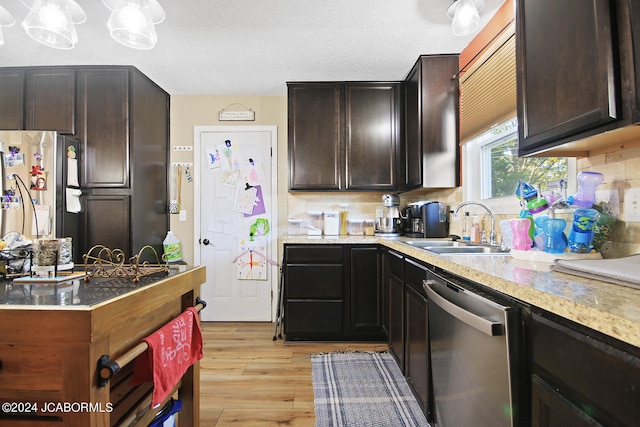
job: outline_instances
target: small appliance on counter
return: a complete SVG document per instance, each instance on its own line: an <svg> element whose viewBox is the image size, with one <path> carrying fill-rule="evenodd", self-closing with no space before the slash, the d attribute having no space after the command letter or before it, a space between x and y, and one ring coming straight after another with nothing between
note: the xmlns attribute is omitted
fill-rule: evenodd
<svg viewBox="0 0 640 427"><path fill-rule="evenodd" d="M403 232L403 223L399 209L400 199L398 195L394 194L384 194L382 197L382 207L377 208L377 216L375 224L375 234L382 236L400 236Z"/></svg>
<svg viewBox="0 0 640 427"><path fill-rule="evenodd" d="M448 237L449 233L448 205L437 201L418 201L410 203L404 211L407 221L405 232L405 236L416 238L441 238Z"/></svg>
<svg viewBox="0 0 640 427"><path fill-rule="evenodd" d="M424 237L424 231L423 212L422 214L423 207L426 203L430 203L430 201L418 201L407 204L409 205L403 210L403 217L405 220L405 236L419 238Z"/></svg>
<svg viewBox="0 0 640 427"><path fill-rule="evenodd" d="M435 201L431 201L422 206L422 214L424 229L424 238L443 238L449 236L449 224L448 213L449 207L443 203Z"/></svg>

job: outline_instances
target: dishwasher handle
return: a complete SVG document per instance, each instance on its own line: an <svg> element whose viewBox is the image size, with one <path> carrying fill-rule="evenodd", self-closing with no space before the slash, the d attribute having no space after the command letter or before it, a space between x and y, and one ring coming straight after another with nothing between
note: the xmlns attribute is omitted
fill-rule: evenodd
<svg viewBox="0 0 640 427"><path fill-rule="evenodd" d="M428 279L423 281L423 288L427 295L428 299L432 301L442 309L459 320L487 335L492 336L499 336L504 334L504 329L502 323L493 321L477 315L461 308L436 292L431 286L432 284L436 283L434 280Z"/></svg>

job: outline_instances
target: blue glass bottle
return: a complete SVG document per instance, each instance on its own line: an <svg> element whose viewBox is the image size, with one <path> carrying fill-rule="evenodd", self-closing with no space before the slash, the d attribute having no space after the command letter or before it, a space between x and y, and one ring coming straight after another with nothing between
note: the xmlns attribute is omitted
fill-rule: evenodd
<svg viewBox="0 0 640 427"><path fill-rule="evenodd" d="M581 208L574 211L574 218L571 231L569 238L569 247L572 252L579 253L587 253L591 251L592 247L592 242L594 234L593 230L595 223L598 219L599 215L598 211L591 209L585 209Z"/></svg>

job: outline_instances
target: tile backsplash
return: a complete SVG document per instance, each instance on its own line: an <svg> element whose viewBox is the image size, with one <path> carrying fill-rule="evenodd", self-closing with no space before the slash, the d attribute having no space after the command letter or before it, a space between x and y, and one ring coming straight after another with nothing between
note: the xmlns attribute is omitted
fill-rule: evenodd
<svg viewBox="0 0 640 427"><path fill-rule="evenodd" d="M604 204L605 210L618 218L611 237L611 241L623 244L640 245L640 146L578 159L578 171L596 171L604 174L605 178L596 191L597 203ZM375 217L376 208L381 206L382 193L342 193L325 192L321 193L288 193L288 216L306 220L306 211L338 210L339 204L346 203L350 204L350 216L363 219ZM462 187L454 189L430 190L425 189L415 190L401 195L401 208L416 200L437 200L448 204L452 209L462 201ZM461 222L456 220L451 222L450 230L452 234L461 234ZM489 230L489 218L478 210L483 229ZM496 227L502 219L514 218L513 215L498 215L496 217ZM517 201L514 199L514 205L517 210Z"/></svg>

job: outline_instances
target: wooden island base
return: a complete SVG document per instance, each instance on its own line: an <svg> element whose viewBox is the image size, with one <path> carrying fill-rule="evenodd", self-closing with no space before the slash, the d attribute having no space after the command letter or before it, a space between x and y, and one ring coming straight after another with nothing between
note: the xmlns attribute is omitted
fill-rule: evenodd
<svg viewBox="0 0 640 427"><path fill-rule="evenodd" d="M153 410L147 410L152 388L151 382L133 388L128 383L133 369L133 363L126 365L103 387L98 386L98 361L103 354L115 360L139 344L141 340L169 322L187 308L195 305L200 292L200 285L206 281L205 267L194 267L170 276L160 276L157 281L93 305L44 306L0 304L0 401L3 405L0 414L0 427L41 426L56 426L75 427L128 425L135 418L137 425L147 425L161 406ZM182 405L178 420L180 426L199 426L199 362L189 368L176 390ZM93 286L91 281L85 286Z"/></svg>

